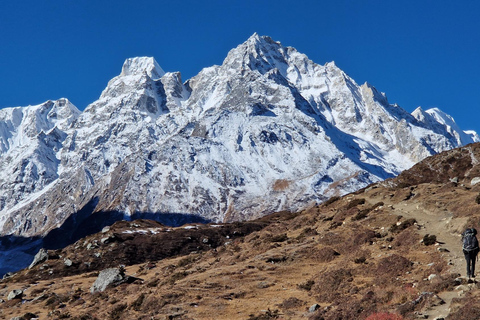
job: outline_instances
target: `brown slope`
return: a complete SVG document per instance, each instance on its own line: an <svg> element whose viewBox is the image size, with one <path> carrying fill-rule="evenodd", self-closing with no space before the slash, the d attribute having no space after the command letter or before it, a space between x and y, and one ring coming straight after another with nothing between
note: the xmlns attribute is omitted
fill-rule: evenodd
<svg viewBox="0 0 480 320"><path fill-rule="evenodd" d="M147 221L117 223L105 232L86 238L52 255L51 259L30 270L25 270L0 283L0 296L5 298L12 289L25 288L23 303L13 300L0 304L0 317L7 319L30 312L43 319L275 319L365 319L373 314L388 312L410 320L424 314L432 318L450 316L446 319L475 319L480 312L477 284L469 284L458 276L464 273L464 263L461 251L460 234L466 226L480 227L479 205L476 200L480 190L480 184L471 185L473 178L480 176L476 159L480 159L480 146L473 144L425 160L397 177L296 214L280 213L255 222L173 229L163 231L166 227ZM127 274L140 278L135 282L108 289L102 293L91 294L89 290L101 268L125 263ZM433 245L426 245L421 239L432 239L432 234L437 238ZM308 308L316 303L321 307L316 312L309 312ZM65 257L72 260L72 267L65 266ZM171 249L167 255L161 248Z"/></svg>

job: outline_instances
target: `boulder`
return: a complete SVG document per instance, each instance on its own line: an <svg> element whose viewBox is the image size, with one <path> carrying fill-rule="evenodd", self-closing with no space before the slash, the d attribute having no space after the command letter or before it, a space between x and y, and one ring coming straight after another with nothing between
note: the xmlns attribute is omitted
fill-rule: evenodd
<svg viewBox="0 0 480 320"><path fill-rule="evenodd" d="M9 294L8 293L7 300L21 299L23 296L23 290L17 289L16 290L12 290Z"/></svg>
<svg viewBox="0 0 480 320"><path fill-rule="evenodd" d="M314 304L309 308L309 312L312 313L319 309L320 307L320 305L318 304Z"/></svg>
<svg viewBox="0 0 480 320"><path fill-rule="evenodd" d="M433 279L437 277L437 275L435 274L430 274L427 279L429 280L427 281L432 281Z"/></svg>
<svg viewBox="0 0 480 320"><path fill-rule="evenodd" d="M99 292L103 292L107 287L112 286L116 286L120 284L125 282L127 279L124 272L123 268L109 268L101 271L98 277L90 289L91 293Z"/></svg>
<svg viewBox="0 0 480 320"><path fill-rule="evenodd" d="M46 250L43 248L41 248L35 256L32 262L28 268L31 269L35 266L47 260L48 259L48 255L47 250Z"/></svg>
<svg viewBox="0 0 480 320"><path fill-rule="evenodd" d="M65 258L64 261L64 265L67 267L71 267L73 263L72 260L71 260L67 258Z"/></svg>

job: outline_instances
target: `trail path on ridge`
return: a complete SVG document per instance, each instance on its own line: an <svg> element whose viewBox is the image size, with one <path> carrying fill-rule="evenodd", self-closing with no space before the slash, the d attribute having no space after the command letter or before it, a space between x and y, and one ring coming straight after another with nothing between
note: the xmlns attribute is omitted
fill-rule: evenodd
<svg viewBox="0 0 480 320"><path fill-rule="evenodd" d="M437 236L437 250L441 248L448 249L441 254L449 264L450 272L465 276L465 270L466 266L462 250L461 237L461 229L466 222L466 218L457 218L453 219L453 214L446 209L442 208L437 208L433 210L426 209L422 202L413 200L405 201L394 203L388 203L388 200L383 202L387 205L393 205L395 214L402 215L405 219L414 218L420 227L418 232L422 237L427 234ZM464 292L451 290L453 291L445 291L438 294L446 303L435 307L428 311L429 319L445 318L448 316L452 299L460 296ZM471 290L475 284L466 285L467 290Z"/></svg>

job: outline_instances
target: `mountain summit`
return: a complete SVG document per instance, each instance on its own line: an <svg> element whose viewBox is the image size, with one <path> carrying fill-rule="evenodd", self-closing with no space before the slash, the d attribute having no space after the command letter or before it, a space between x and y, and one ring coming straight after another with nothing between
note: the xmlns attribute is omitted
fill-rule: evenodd
<svg viewBox="0 0 480 320"><path fill-rule="evenodd" d="M42 237L46 246L60 246L119 219L152 218L174 225L192 221L231 221L251 219L279 210L300 210L333 196L348 193L371 183L395 176L427 156L479 140L476 134L461 131L450 116L431 110L410 114L397 105L390 104L385 96L368 83L359 85L333 63L316 64L294 48L284 46L270 38L254 34L246 42L231 50L222 65L206 68L184 83L179 72L164 72L153 58L131 58L125 62L120 75L110 81L99 99L91 104L81 113L68 103L67 111L48 113L47 105L1 110L2 144L0 183L0 234L18 237ZM25 140L25 116L31 109L46 118L45 125L28 126L29 139Z"/></svg>
<svg viewBox="0 0 480 320"><path fill-rule="evenodd" d="M137 57L135 58L130 58L126 60L122 68L121 76L124 76L140 74L144 72L150 77L156 79L162 77L165 73L161 67L158 64L153 57Z"/></svg>

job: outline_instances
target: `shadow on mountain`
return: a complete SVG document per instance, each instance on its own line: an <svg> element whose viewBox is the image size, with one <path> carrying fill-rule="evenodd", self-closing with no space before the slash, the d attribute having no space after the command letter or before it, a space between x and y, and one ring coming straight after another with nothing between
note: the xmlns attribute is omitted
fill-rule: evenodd
<svg viewBox="0 0 480 320"><path fill-rule="evenodd" d="M180 226L189 223L200 223L205 224L211 221L195 214L183 213L144 212L137 212L132 215L126 215L122 212L118 211L94 211L98 202L98 198L94 198L89 202L83 208L69 217L60 227L53 230L48 233L43 240L44 249L59 249L71 244L84 237L101 231L104 227L109 226L118 221L125 220L130 221L138 219L148 219L157 221L167 226L174 227Z"/></svg>
<svg viewBox="0 0 480 320"><path fill-rule="evenodd" d="M49 232L44 238L38 237L20 237L12 235L4 236L0 237L0 277L9 272L13 272L25 268L29 265L40 248L51 249L61 249L75 242L84 237L101 231L104 227L109 226L118 221L125 220L130 221L138 219L145 219L154 220L164 225L172 227L177 227L189 223L198 223L205 224L211 221L194 214L182 213L142 212L138 212L131 215L126 215L122 212L118 211L102 211L94 212L98 203L98 198L93 198L80 210L73 214L59 227Z"/></svg>
<svg viewBox="0 0 480 320"><path fill-rule="evenodd" d="M13 235L0 236L0 277L9 272L13 272L26 267L31 263L34 256L42 246L42 239L39 237L21 237Z"/></svg>

